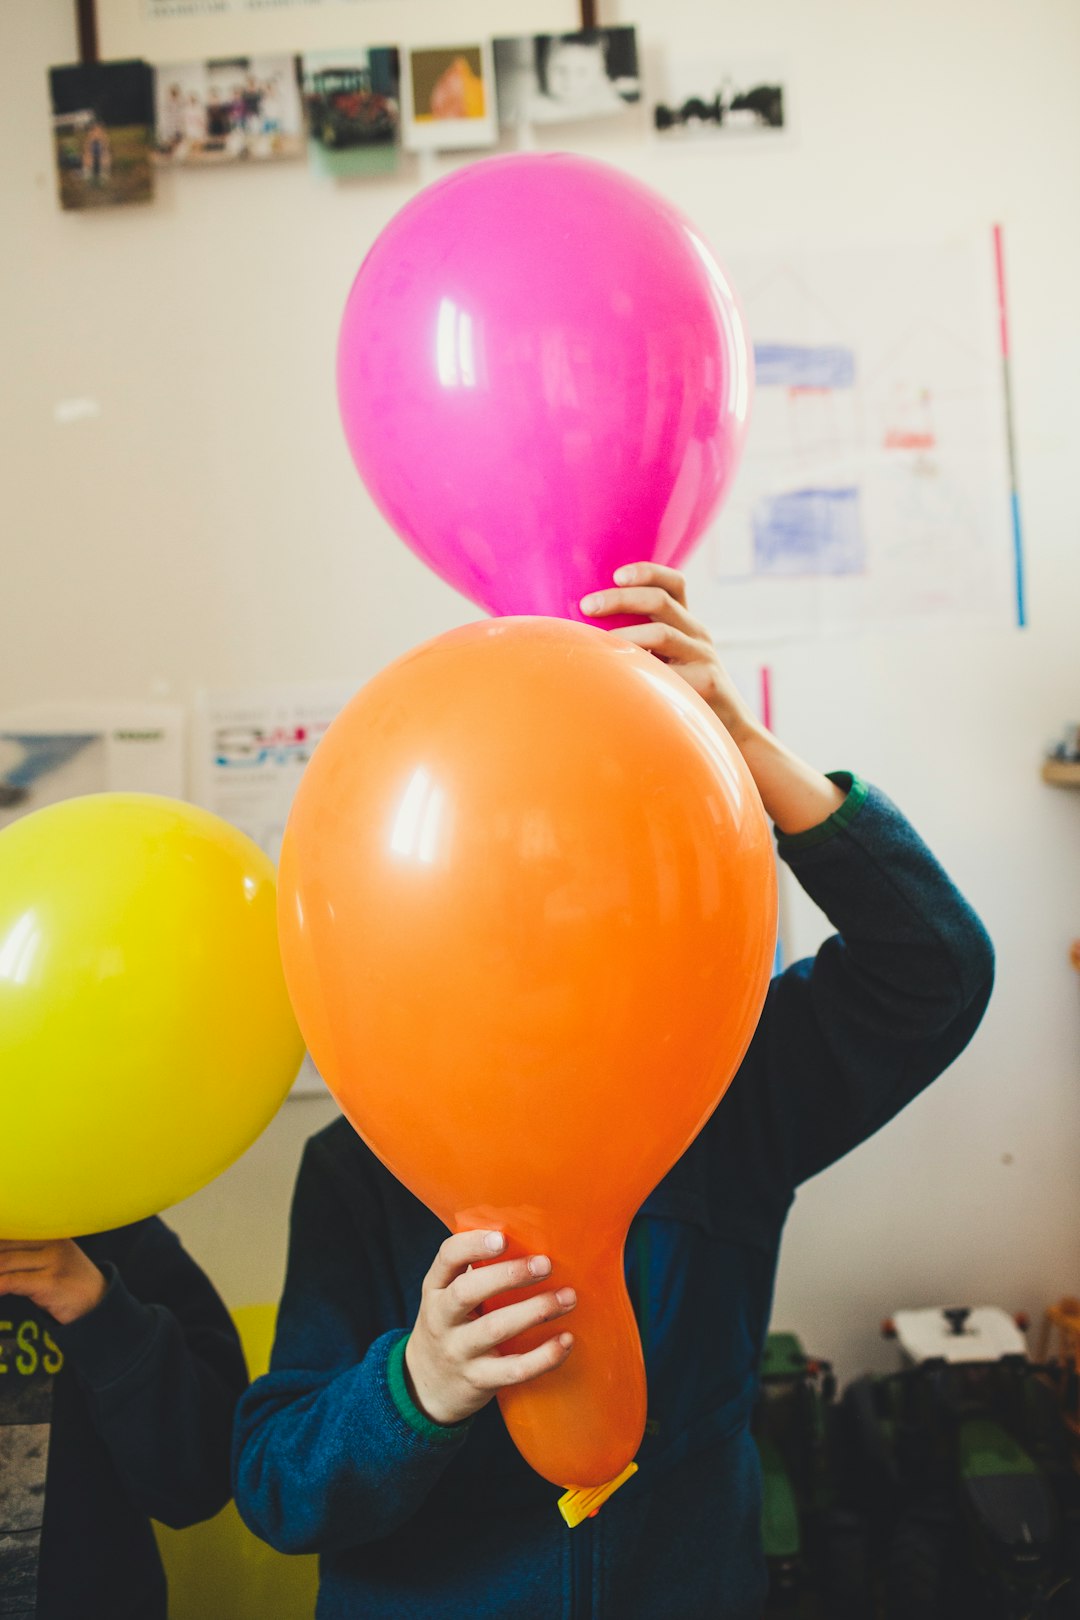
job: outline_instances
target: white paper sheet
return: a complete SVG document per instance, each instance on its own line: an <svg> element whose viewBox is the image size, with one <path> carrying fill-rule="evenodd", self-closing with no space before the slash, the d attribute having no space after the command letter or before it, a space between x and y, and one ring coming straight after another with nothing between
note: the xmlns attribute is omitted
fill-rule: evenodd
<svg viewBox="0 0 1080 1620"><path fill-rule="evenodd" d="M196 759L194 795L199 804L241 829L277 864L289 811L303 771L320 738L354 690L341 684L200 694L196 707L195 740ZM305 1058L291 1095L323 1094L324 1085L309 1056Z"/></svg>
<svg viewBox="0 0 1080 1620"><path fill-rule="evenodd" d="M106 791L144 792L183 798L185 791L185 721L183 709L173 705L56 703L0 712L0 828L33 811L71 797Z"/></svg>

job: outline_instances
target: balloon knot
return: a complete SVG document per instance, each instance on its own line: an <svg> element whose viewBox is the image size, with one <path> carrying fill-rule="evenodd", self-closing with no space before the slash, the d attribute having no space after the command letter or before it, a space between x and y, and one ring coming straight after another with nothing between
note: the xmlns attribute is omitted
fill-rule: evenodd
<svg viewBox="0 0 1080 1620"><path fill-rule="evenodd" d="M569 1488L558 1501L558 1508L568 1527L573 1528L588 1518L595 1517L601 1506L637 1471L638 1465L632 1461L616 1478L598 1487Z"/></svg>

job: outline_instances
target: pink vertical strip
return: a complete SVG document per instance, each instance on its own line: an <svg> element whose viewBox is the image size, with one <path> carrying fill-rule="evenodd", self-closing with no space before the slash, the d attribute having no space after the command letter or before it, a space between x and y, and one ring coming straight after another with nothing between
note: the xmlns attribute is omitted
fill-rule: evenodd
<svg viewBox="0 0 1080 1620"><path fill-rule="evenodd" d="M1003 247L1003 232L1000 223L993 226L993 234L1001 350L1003 357L1008 358L1010 353Z"/></svg>
<svg viewBox="0 0 1080 1620"><path fill-rule="evenodd" d="M1005 412L1006 437L1010 484L1010 502L1012 523L1017 624L1022 628L1027 622L1025 577L1012 392L1011 363L1004 258L1003 233L1001 224L993 226L993 237Z"/></svg>
<svg viewBox="0 0 1080 1620"><path fill-rule="evenodd" d="M760 671L760 709L762 722L767 730L772 731L772 680L770 666L762 665Z"/></svg>

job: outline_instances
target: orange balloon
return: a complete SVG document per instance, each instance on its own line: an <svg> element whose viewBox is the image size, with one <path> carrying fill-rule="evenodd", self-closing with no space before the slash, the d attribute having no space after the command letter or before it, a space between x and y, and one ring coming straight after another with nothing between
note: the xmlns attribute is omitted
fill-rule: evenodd
<svg viewBox="0 0 1080 1620"><path fill-rule="evenodd" d="M410 652L363 687L326 733L303 777L286 830L279 876L279 925L286 978L304 1038L348 1119L388 1168L454 1231L492 1227L507 1233L509 1255L545 1252L553 1259L551 1286L574 1285L580 1302L567 1324L577 1341L564 1366L498 1397L509 1432L528 1463L556 1485L583 1487L608 1483L633 1459L643 1433L647 1401L640 1341L622 1275L623 1242L635 1211L711 1115L750 1043L769 981L775 943L776 879L769 831L757 791L738 752L700 697L655 658L595 627L541 618L509 618L456 630ZM557 1331L549 1323L508 1348L529 1348Z"/></svg>

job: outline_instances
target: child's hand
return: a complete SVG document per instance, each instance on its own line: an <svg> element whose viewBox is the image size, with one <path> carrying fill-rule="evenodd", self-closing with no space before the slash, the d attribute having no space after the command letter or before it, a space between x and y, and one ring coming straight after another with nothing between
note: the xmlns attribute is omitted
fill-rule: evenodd
<svg viewBox="0 0 1080 1620"><path fill-rule="evenodd" d="M25 1298L64 1326L90 1312L103 1299L107 1284L104 1276L73 1240L25 1241L0 1239L0 1295L11 1294Z"/></svg>
<svg viewBox="0 0 1080 1620"><path fill-rule="evenodd" d="M534 1350L521 1354L499 1355L497 1347L528 1329L567 1314L577 1302L573 1288L566 1288L481 1314L478 1307L497 1295L532 1285L550 1275L551 1263L544 1255L473 1268L475 1262L489 1261L505 1249L505 1238L498 1232L470 1231L446 1239L424 1281L421 1306L405 1351L405 1371L414 1401L432 1421L449 1426L467 1419L490 1401L499 1388L530 1381L564 1363L574 1343L570 1333L556 1334Z"/></svg>
<svg viewBox="0 0 1080 1620"><path fill-rule="evenodd" d="M738 745L758 727L753 714L723 667L707 629L687 611L685 579L677 570L645 561L623 567L614 572L615 589L600 590L581 599L581 611L593 618L621 615L647 616L649 623L619 629L613 632L649 651L673 668L704 698Z"/></svg>

